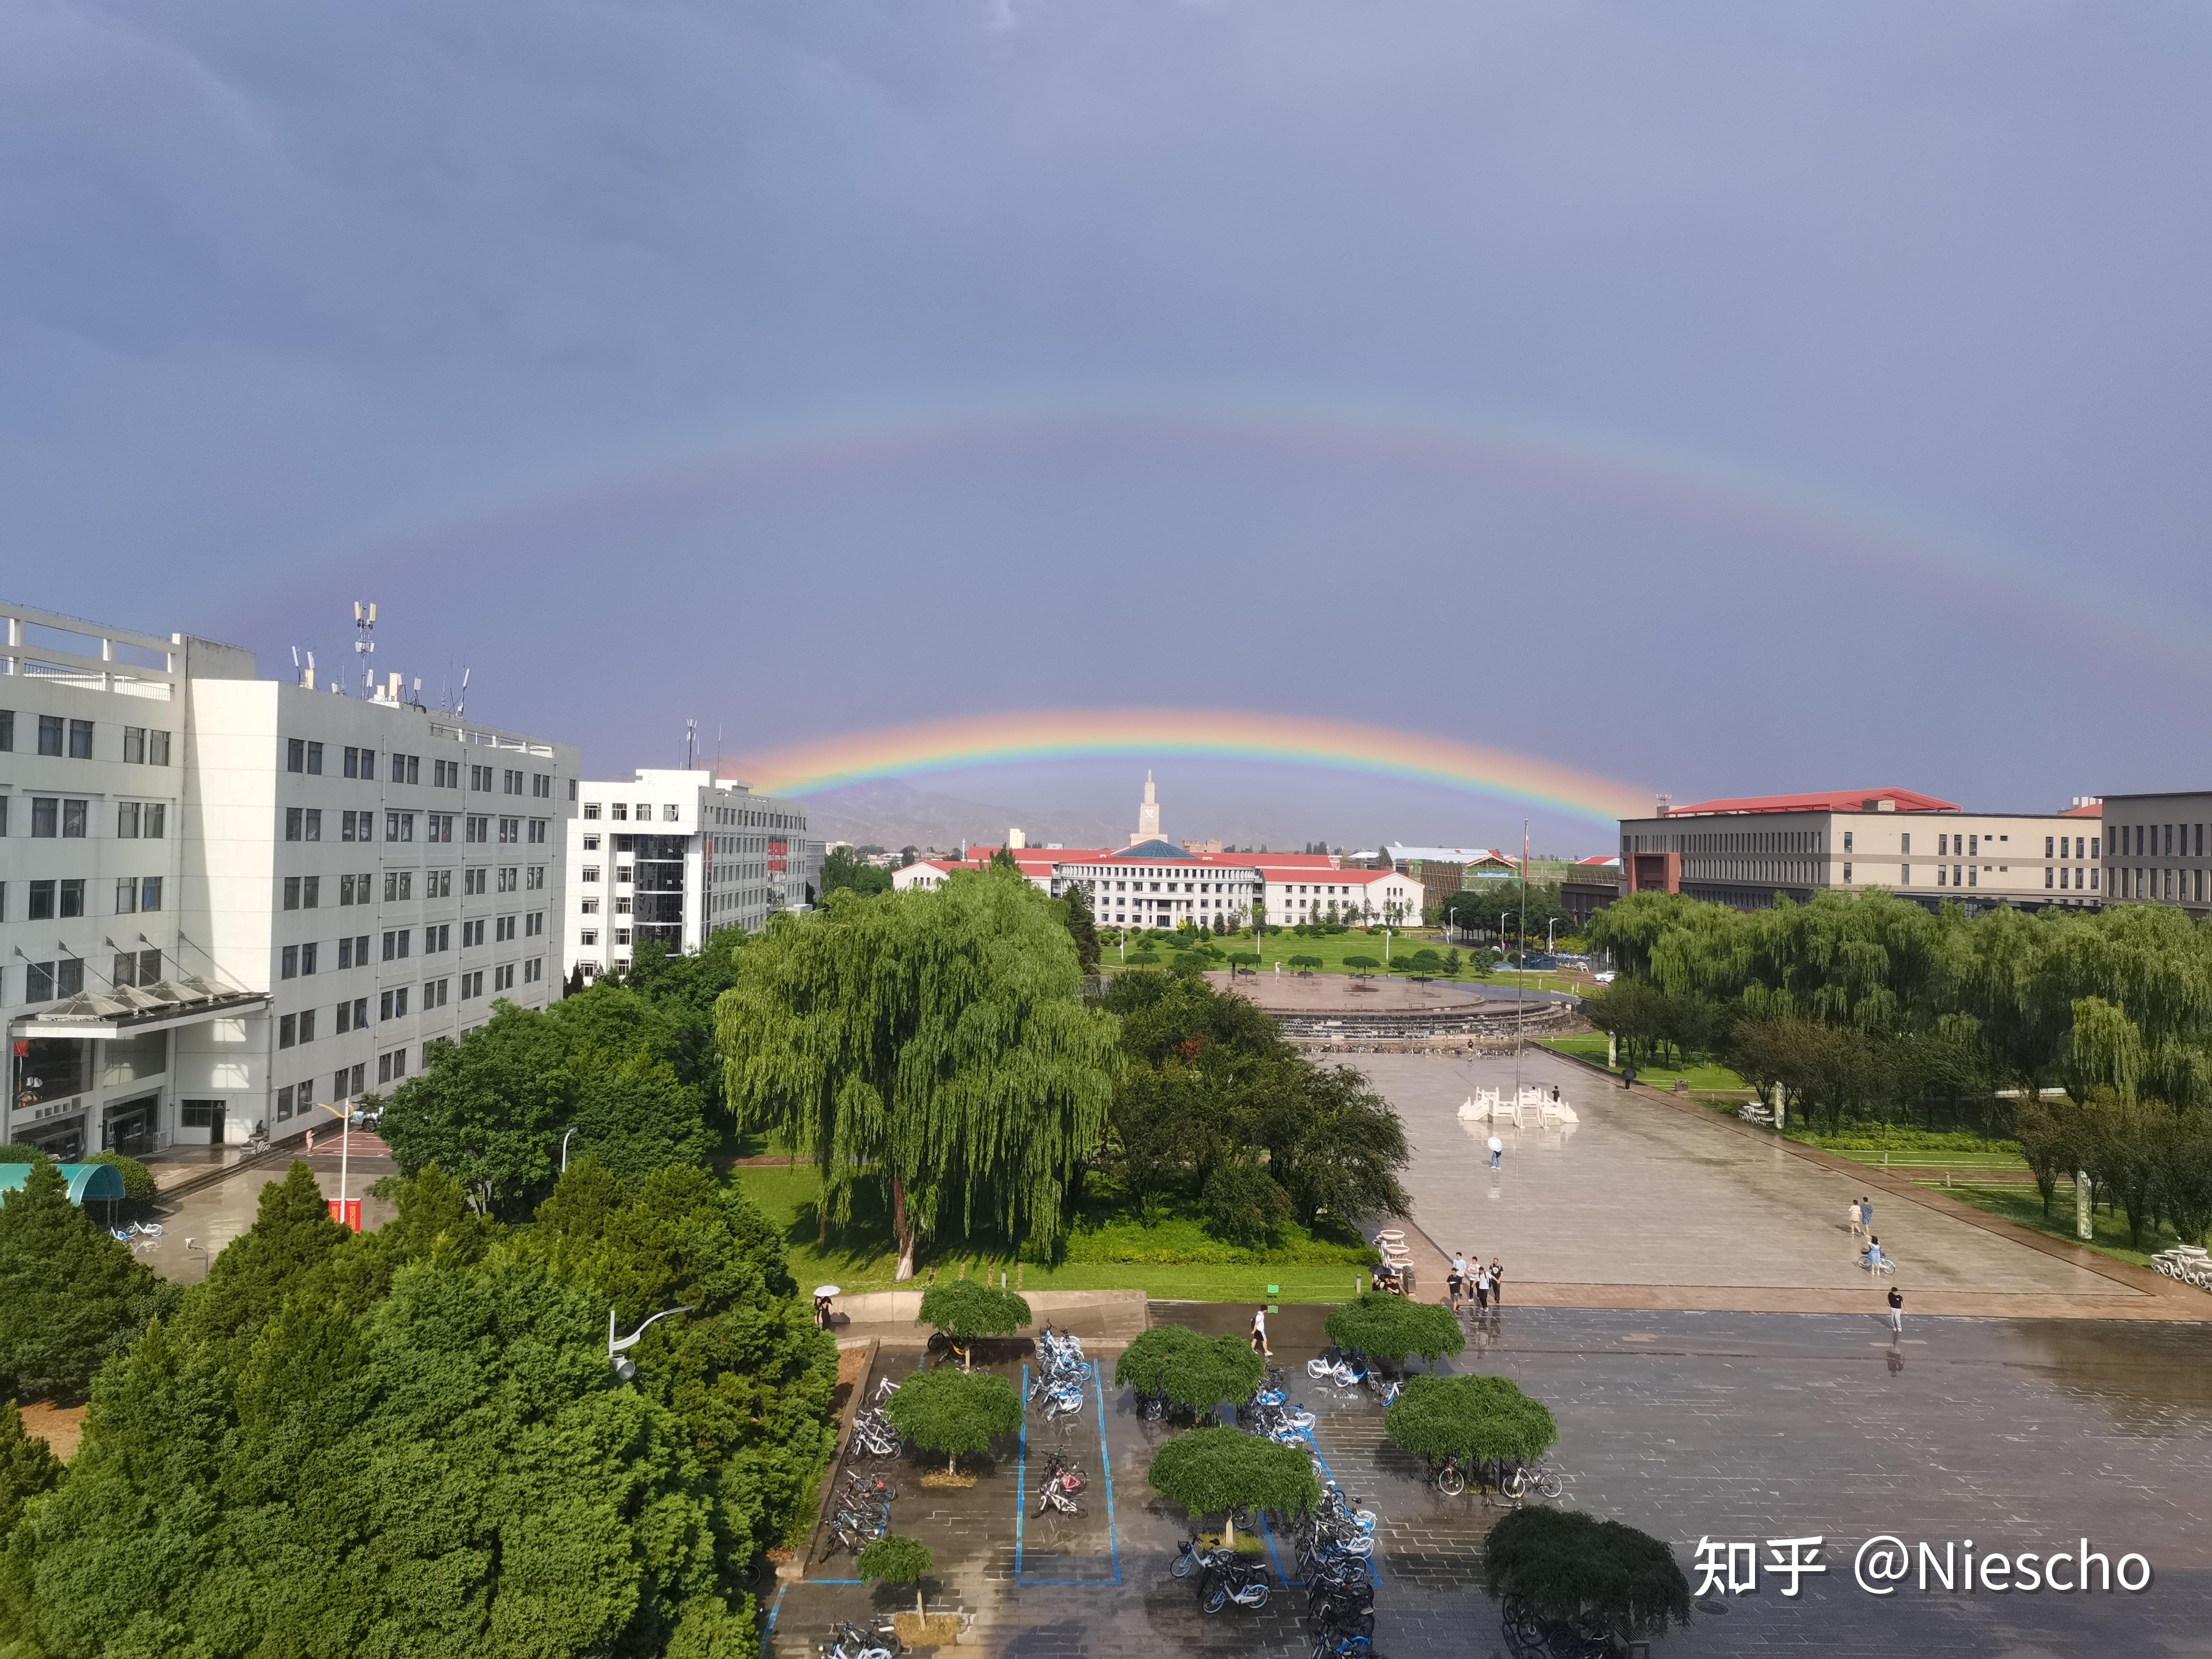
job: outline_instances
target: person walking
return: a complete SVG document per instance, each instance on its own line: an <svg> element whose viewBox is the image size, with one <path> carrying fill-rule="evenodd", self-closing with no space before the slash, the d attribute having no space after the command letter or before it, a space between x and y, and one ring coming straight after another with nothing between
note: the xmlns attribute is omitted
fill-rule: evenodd
<svg viewBox="0 0 2212 1659"><path fill-rule="evenodd" d="M1255 1310L1251 1327L1250 1340L1254 1351L1264 1358L1273 1358L1272 1349L1268 1345L1265 1322L1266 1309L1263 1305Z"/></svg>
<svg viewBox="0 0 2212 1659"><path fill-rule="evenodd" d="M1489 1305L1490 1290L1490 1281L1486 1269L1478 1265L1474 1272L1474 1290L1478 1315L1486 1312Z"/></svg>
<svg viewBox="0 0 2212 1659"><path fill-rule="evenodd" d="M1460 1307L1465 1275L1464 1258L1455 1255L1449 1272L1447 1280L1449 1307L1456 1313Z"/></svg>
<svg viewBox="0 0 2212 1659"><path fill-rule="evenodd" d="M1847 1206L1847 1223L1850 1234L1855 1241L1863 1235L1863 1230L1861 1205L1861 1200L1852 1200Z"/></svg>
<svg viewBox="0 0 2212 1659"><path fill-rule="evenodd" d="M1861 1259L1861 1263L1870 1272L1878 1272L1882 1261L1882 1251L1878 1237L1869 1235L1869 1243Z"/></svg>
<svg viewBox="0 0 2212 1659"><path fill-rule="evenodd" d="M1489 1284L1493 1307L1502 1307L1502 1288L1503 1269L1499 1261L1494 1255L1485 1273Z"/></svg>
<svg viewBox="0 0 2212 1659"><path fill-rule="evenodd" d="M1860 1204L1860 1218L1862 1226L1869 1236L1871 1236L1872 1218L1872 1206L1870 1197L1863 1195Z"/></svg>
<svg viewBox="0 0 2212 1659"><path fill-rule="evenodd" d="M1887 1294L1888 1318L1893 1334L1901 1334L1902 1324L1902 1297L1900 1290L1893 1285Z"/></svg>
<svg viewBox="0 0 2212 1659"><path fill-rule="evenodd" d="M1488 1139L1489 1166L1492 1170L1500 1170L1504 1148L1502 1139L1494 1134Z"/></svg>

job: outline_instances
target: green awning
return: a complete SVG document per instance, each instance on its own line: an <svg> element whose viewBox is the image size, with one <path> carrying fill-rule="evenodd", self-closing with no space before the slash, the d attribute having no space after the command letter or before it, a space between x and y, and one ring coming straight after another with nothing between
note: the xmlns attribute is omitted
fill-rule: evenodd
<svg viewBox="0 0 2212 1659"><path fill-rule="evenodd" d="M113 1165L101 1163L62 1164L58 1167L66 1182L70 1202L82 1206L88 1199L122 1200L125 1194L121 1172ZM33 1165L21 1164L0 1164L0 1194L21 1188L27 1184Z"/></svg>

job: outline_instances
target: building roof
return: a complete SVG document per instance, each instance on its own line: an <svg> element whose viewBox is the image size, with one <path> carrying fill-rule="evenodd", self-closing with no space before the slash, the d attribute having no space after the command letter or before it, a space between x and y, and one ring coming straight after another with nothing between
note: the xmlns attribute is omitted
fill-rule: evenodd
<svg viewBox="0 0 2212 1659"><path fill-rule="evenodd" d="M121 1171L110 1164L66 1164L57 1166L65 1182L69 1201L81 1207L88 1198L121 1201L125 1196ZM27 1185L33 1166L25 1164L0 1165L0 1193L20 1190Z"/></svg>
<svg viewBox="0 0 2212 1659"><path fill-rule="evenodd" d="M21 1036L112 1037L137 1031L163 1029L256 1010L268 1003L267 994L221 986L197 975L180 975L142 987L116 987L106 991L82 992L48 1005L19 1012L10 1023L14 1034Z"/></svg>
<svg viewBox="0 0 2212 1659"><path fill-rule="evenodd" d="M2057 815L2063 817L2100 818L2103 816L2103 798L2088 798L2081 799Z"/></svg>
<svg viewBox="0 0 2212 1659"><path fill-rule="evenodd" d="M1395 862L1411 860L1432 861L1465 865L1498 860L1510 860L1507 854L1493 848L1414 846L1390 843L1381 849Z"/></svg>
<svg viewBox="0 0 2212 1659"><path fill-rule="evenodd" d="M1955 812L1963 810L1956 804L1911 791L1892 787L1812 793L1805 794L1720 799L1670 808L1664 816L1671 818L1686 816L1802 812L1893 811L1901 813Z"/></svg>
<svg viewBox="0 0 2212 1659"><path fill-rule="evenodd" d="M1594 866L1611 866L1618 869L1620 863L1619 854L1592 854L1577 861L1578 865Z"/></svg>

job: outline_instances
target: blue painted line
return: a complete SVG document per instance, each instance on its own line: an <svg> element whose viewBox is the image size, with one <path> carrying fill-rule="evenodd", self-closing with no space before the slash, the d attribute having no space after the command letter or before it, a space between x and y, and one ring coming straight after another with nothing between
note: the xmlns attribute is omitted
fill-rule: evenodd
<svg viewBox="0 0 2212 1659"><path fill-rule="evenodd" d="M772 1636L784 1597L789 1588L790 1583L787 1581L780 1583L777 1594L774 1599L765 1628L765 1633Z"/></svg>
<svg viewBox="0 0 2212 1659"><path fill-rule="evenodd" d="M1029 1368L1024 1361L1022 1370L1023 1414L1020 1432L1016 1498L1016 1527L1015 1583L1020 1584L1023 1570L1024 1514L1026 1497L1026 1422L1029 1385Z"/></svg>
<svg viewBox="0 0 2212 1659"><path fill-rule="evenodd" d="M1273 1561L1278 1579L1285 1588L1304 1587L1304 1581L1291 1581L1284 1571L1271 1528L1267 1522L1265 1511L1260 1516L1261 1529L1267 1540L1270 1556Z"/></svg>
<svg viewBox="0 0 2212 1659"><path fill-rule="evenodd" d="M1099 1411L1102 1465L1102 1475L1104 1484L1109 1536L1109 1548L1114 1569L1113 1583L1116 1588L1122 1584L1122 1577L1118 1553L1118 1537L1114 1511L1110 1450L1107 1440L1107 1415L1103 1393L1103 1382L1094 1369L1092 1379Z"/></svg>

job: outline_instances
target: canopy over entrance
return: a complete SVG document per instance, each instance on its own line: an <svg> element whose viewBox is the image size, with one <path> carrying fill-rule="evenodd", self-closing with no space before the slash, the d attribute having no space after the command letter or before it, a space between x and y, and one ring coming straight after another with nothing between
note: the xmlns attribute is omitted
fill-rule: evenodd
<svg viewBox="0 0 2212 1659"><path fill-rule="evenodd" d="M69 1164L58 1166L65 1181L70 1201L81 1206L88 1199L120 1201L126 1196L121 1173L115 1166L106 1164ZM0 1194L22 1188L27 1182L33 1165L21 1164L0 1164Z"/></svg>

